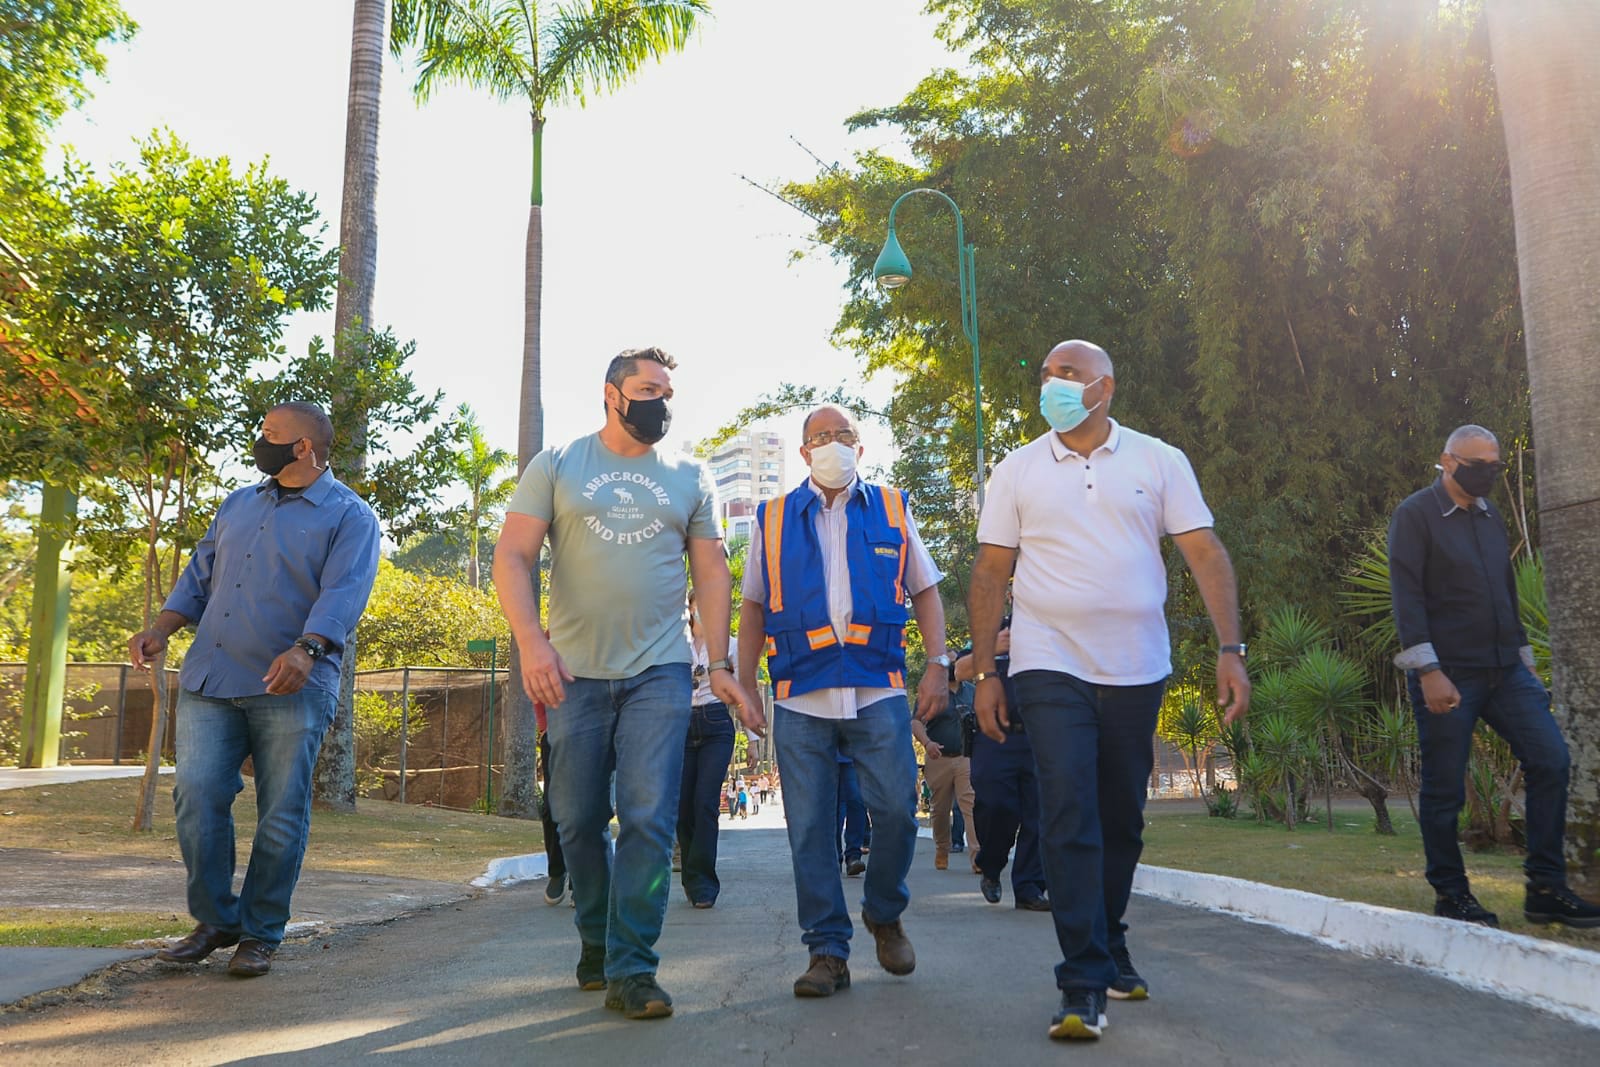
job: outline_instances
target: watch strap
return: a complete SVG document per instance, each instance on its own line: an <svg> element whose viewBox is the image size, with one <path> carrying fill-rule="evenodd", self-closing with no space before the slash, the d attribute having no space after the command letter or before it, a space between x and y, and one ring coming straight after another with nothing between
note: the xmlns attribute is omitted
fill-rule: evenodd
<svg viewBox="0 0 1600 1067"><path fill-rule="evenodd" d="M733 666L729 659L725 658L713 660L708 663L706 669L708 673L717 670L725 670L733 674Z"/></svg>
<svg viewBox="0 0 1600 1067"><path fill-rule="evenodd" d="M1220 645L1218 651L1218 655L1231 653L1239 655L1242 659L1247 657L1247 644L1243 643Z"/></svg>

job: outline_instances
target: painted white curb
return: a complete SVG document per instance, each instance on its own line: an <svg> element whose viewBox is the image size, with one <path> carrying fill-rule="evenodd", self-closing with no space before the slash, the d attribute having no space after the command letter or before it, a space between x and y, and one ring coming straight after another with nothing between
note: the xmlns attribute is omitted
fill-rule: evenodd
<svg viewBox="0 0 1600 1067"><path fill-rule="evenodd" d="M547 857L544 852L497 858L491 860L485 873L471 882L472 886L479 888L507 886L548 877Z"/></svg>
<svg viewBox="0 0 1600 1067"><path fill-rule="evenodd" d="M1600 1028L1600 952L1426 915L1348 901L1222 876L1140 865L1135 874L1134 889L1141 894L1238 916L1365 956L1381 958L1424 969L1462 985L1542 1008L1584 1025Z"/></svg>

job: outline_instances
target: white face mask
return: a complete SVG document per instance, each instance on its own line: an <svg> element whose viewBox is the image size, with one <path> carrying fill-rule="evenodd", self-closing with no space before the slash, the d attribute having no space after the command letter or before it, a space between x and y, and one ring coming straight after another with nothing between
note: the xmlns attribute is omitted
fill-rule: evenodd
<svg viewBox="0 0 1600 1067"><path fill-rule="evenodd" d="M857 449L836 441L811 449L810 468L813 479L822 487L832 489L841 489L848 485L856 473Z"/></svg>

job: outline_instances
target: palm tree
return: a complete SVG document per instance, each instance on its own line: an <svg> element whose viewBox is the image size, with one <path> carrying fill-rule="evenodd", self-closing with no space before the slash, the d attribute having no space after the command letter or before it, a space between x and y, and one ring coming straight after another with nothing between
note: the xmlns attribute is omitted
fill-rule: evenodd
<svg viewBox="0 0 1600 1067"><path fill-rule="evenodd" d="M355 363L350 348L361 343L360 332L371 329L377 258L376 196L377 191L379 114L388 11L387 0L354 0L351 57L340 230L341 251L335 309L335 354L344 362ZM355 634L350 634L343 652L339 699L335 719L327 732L314 774L314 795L317 803L349 812L356 804L356 762L353 706L354 702ZM354 487L366 484L367 423L364 410L340 421L350 428L346 439L340 442L343 479ZM336 387L333 400L335 409L345 406L346 398Z"/></svg>
<svg viewBox="0 0 1600 1067"><path fill-rule="evenodd" d="M535 0L394 0L393 50L398 54L415 45L420 63L413 91L419 103L426 102L438 87L459 83L488 91L500 99L525 101L529 109L532 145L530 203L526 243L523 356L517 449L518 474L543 447L540 332L542 277L542 137L548 107L571 101L581 105L589 94L614 90L630 80L646 62L683 50L708 6L707 0L571 0L567 3L542 4ZM509 686L504 740L506 789L502 796L501 812L527 818L537 814L534 789L536 737L532 707L520 685ZM512 643L510 677L519 677L519 651Z"/></svg>
<svg viewBox="0 0 1600 1067"><path fill-rule="evenodd" d="M459 479L469 490L469 501L463 515L465 530L469 543L467 579L470 586L476 590L480 585L479 550L486 513L509 500L516 487L516 480L508 477L497 484L490 484L499 472L514 462L515 457L506 450L490 447L470 406L463 404L456 410L457 438L462 447L451 457Z"/></svg>
<svg viewBox="0 0 1600 1067"><path fill-rule="evenodd" d="M1600 887L1600 674L1600 602L1593 594L1600 580L1600 467L1594 463L1595 410L1600 409L1600 377L1595 374L1594 353L1600 350L1600 318L1594 303L1600 280L1600 153L1595 150L1595 116L1600 114L1600 6L1575 0L1491 0L1487 7L1499 102L1507 141L1535 441L1539 513L1548 586L1556 714L1566 728L1573 760L1565 858L1576 880Z"/></svg>
<svg viewBox="0 0 1600 1067"><path fill-rule="evenodd" d="M540 342L542 271L542 137L548 107L569 102L583 103L588 95L613 90L628 82L646 62L683 49L709 5L706 0L582 0L566 4L542 4L535 0L394 0L394 50L417 46L419 67L413 90L419 103L425 103L437 89L450 84L463 84L488 91L502 100L520 99L529 107L532 142L532 174L525 258L524 342L517 459L519 473L543 445Z"/></svg>

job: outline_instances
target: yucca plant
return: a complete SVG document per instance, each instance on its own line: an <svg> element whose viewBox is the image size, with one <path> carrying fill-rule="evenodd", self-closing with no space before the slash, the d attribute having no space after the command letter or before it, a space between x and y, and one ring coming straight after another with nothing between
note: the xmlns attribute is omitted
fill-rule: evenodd
<svg viewBox="0 0 1600 1067"><path fill-rule="evenodd" d="M1162 737L1177 746L1185 755L1190 776L1197 796L1207 801L1208 811L1212 806L1201 780L1201 764L1218 740L1218 722L1199 694L1185 696L1164 718L1159 731Z"/></svg>
<svg viewBox="0 0 1600 1067"><path fill-rule="evenodd" d="M1259 758L1260 783L1267 792L1281 788L1284 798L1284 821L1287 829L1294 830L1296 822L1296 785L1307 777L1312 753L1308 739L1290 714L1276 710L1259 720L1252 726L1252 756Z"/></svg>
<svg viewBox="0 0 1600 1067"><path fill-rule="evenodd" d="M1328 645L1331 640L1331 631L1327 625L1296 605L1280 605L1269 613L1265 624L1252 645L1253 658L1268 666L1287 667L1293 664L1309 651Z"/></svg>
<svg viewBox="0 0 1600 1067"><path fill-rule="evenodd" d="M1349 779L1374 808L1376 832L1383 834L1395 833L1386 805L1387 792L1382 783L1358 765L1350 755L1344 738L1358 730L1370 701L1368 696L1370 680L1363 669L1348 657L1327 647L1315 647L1303 654L1288 675L1290 691L1289 706L1304 731L1318 736L1328 829L1333 830L1332 794L1335 781L1341 776Z"/></svg>
<svg viewBox="0 0 1600 1067"><path fill-rule="evenodd" d="M1390 703L1380 703L1362 722L1357 738L1367 757L1392 781L1401 785L1414 819L1418 815L1412 787L1418 745L1415 719L1408 707Z"/></svg>

